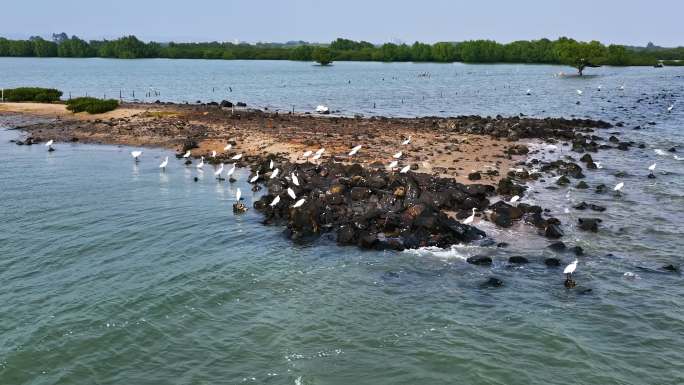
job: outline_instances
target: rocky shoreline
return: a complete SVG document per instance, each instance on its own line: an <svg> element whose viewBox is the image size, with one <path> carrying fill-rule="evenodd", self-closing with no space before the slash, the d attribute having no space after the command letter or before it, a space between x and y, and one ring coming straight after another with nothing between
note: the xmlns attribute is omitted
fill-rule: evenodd
<svg viewBox="0 0 684 385"><path fill-rule="evenodd" d="M249 167L255 180L253 190L265 189L264 194L253 206L263 216L265 224L283 226L288 237L297 241L313 239L327 233L333 234L340 245L356 245L362 248L399 250L429 246L442 247L487 239L485 232L461 221L471 214L505 228L519 222L535 227L539 234L553 240L563 237L562 223L541 206L509 202L513 196L524 196L527 182L550 176L560 176L554 184L563 186L584 177L581 161L588 170L597 167L588 153L609 149L624 151L639 144L620 141L614 134L607 140L595 130L612 128L608 122L585 119L462 116L450 118L359 118L301 115L243 109L237 110L210 105L125 105L134 114L123 117L81 119L57 118L30 122L15 126L28 134L19 144L37 143L48 139L119 144L175 147L179 156L189 150L195 157L203 155L209 163L235 163L240 167ZM579 161L570 155L548 163L534 157L524 140L542 141L552 147L568 146L578 154L585 153ZM449 162L457 165L468 156L479 163L480 169L429 167L429 163ZM392 152L402 149L400 160L409 172L401 173L387 167ZM300 150L326 148L325 155L315 163L300 157ZM581 217L580 228L595 232L601 220ZM352 158L346 153L355 144L363 144L364 150ZM412 137L413 142L403 148L398 141ZM491 146L472 146L466 154L464 146L485 142ZM245 154L238 162L230 159L238 154ZM221 145L216 155L210 157L209 152ZM305 200L300 207L292 207L300 198ZM226 142L233 147L227 151L221 151ZM277 168L280 177L270 178ZM596 212L601 208L585 205ZM279 204L270 205L278 196ZM287 193L289 187L296 199ZM572 248L577 255L582 249ZM300 183L294 184L293 174Z"/></svg>

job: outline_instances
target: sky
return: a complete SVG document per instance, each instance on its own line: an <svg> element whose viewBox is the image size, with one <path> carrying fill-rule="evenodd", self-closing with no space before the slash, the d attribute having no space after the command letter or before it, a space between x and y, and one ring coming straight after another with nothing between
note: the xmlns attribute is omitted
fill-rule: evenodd
<svg viewBox="0 0 684 385"><path fill-rule="evenodd" d="M453 0L340 0L336 1L294 0L121 0L108 1L88 0L39 0L25 1L3 0L0 16L0 36L11 38L26 38L32 35L50 36L54 32L63 32L86 39L110 39L132 34L146 41L210 41L283 42L294 40L329 42L338 37L381 43L388 42L414 42L459 41L471 39L490 39L502 42L566 36L581 40L599 40L605 43L644 45L651 41L660 46L684 46L684 0L469 0L465 1Z"/></svg>

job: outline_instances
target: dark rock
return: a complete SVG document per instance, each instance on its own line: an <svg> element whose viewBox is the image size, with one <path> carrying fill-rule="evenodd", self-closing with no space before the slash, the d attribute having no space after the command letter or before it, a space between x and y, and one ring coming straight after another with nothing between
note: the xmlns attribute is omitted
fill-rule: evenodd
<svg viewBox="0 0 684 385"><path fill-rule="evenodd" d="M588 204L585 202L581 202L581 203L573 207L576 209L579 210L586 210L588 208Z"/></svg>
<svg viewBox="0 0 684 385"><path fill-rule="evenodd" d="M483 282L481 286L486 287L499 287L503 286L503 281L495 277L490 277L484 282Z"/></svg>
<svg viewBox="0 0 684 385"><path fill-rule="evenodd" d="M547 238L556 239L562 237L564 234L560 227L555 224L551 224L546 226L545 231L545 235Z"/></svg>
<svg viewBox="0 0 684 385"><path fill-rule="evenodd" d="M222 100L220 104L220 107L223 108L228 108L233 107L233 103L229 101L225 100Z"/></svg>
<svg viewBox="0 0 684 385"><path fill-rule="evenodd" d="M582 247L578 246L574 246L569 249L573 253L578 256L582 256L584 253Z"/></svg>
<svg viewBox="0 0 684 385"><path fill-rule="evenodd" d="M584 181L580 181L575 187L578 189L588 189L589 187L589 185Z"/></svg>
<svg viewBox="0 0 684 385"><path fill-rule="evenodd" d="M654 179L657 177L652 173L648 173L650 174L646 177L649 179Z"/></svg>
<svg viewBox="0 0 684 385"><path fill-rule="evenodd" d="M480 172L475 172L468 174L468 179L471 180L479 180L481 179L481 175Z"/></svg>
<svg viewBox="0 0 684 385"><path fill-rule="evenodd" d="M591 210L599 212L603 212L607 209L605 207L594 204L590 204L589 207Z"/></svg>
<svg viewBox="0 0 684 385"><path fill-rule="evenodd" d="M562 251L566 249L566 245L561 241L559 241L557 242L551 243L548 247L553 250L556 251Z"/></svg>
<svg viewBox="0 0 684 385"><path fill-rule="evenodd" d="M570 182L570 180L564 175L563 175L559 177L559 178L556 182L557 185L564 186L569 184Z"/></svg>
<svg viewBox="0 0 684 385"><path fill-rule="evenodd" d="M526 258L522 256L513 256L509 258L508 262L514 264L525 264L529 263L529 260Z"/></svg>
<svg viewBox="0 0 684 385"><path fill-rule="evenodd" d="M672 264L670 264L663 266L662 269L667 271L674 272L679 272L680 270L680 268L679 267Z"/></svg>
<svg viewBox="0 0 684 385"><path fill-rule="evenodd" d="M598 218L580 218L578 219L579 227L580 229L586 231L597 232L599 223L603 221L602 220Z"/></svg>
<svg viewBox="0 0 684 385"><path fill-rule="evenodd" d="M468 263L476 265L486 265L488 266L492 264L492 258L488 256L478 255L476 256L468 257L467 260Z"/></svg>

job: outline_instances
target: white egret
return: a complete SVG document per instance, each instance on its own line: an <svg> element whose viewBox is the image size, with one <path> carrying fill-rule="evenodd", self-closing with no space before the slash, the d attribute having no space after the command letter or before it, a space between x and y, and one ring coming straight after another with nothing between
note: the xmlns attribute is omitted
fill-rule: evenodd
<svg viewBox="0 0 684 385"><path fill-rule="evenodd" d="M272 169L274 168L274 164L273 160L270 160L269 169L273 170Z"/></svg>
<svg viewBox="0 0 684 385"><path fill-rule="evenodd" d="M566 266L563 272L563 274L570 275L572 275L575 271L577 267L578 261L576 258L574 261Z"/></svg>
<svg viewBox="0 0 684 385"><path fill-rule="evenodd" d="M307 158L312 155L313 152L310 150L307 151L302 154L302 157L306 159Z"/></svg>
<svg viewBox="0 0 684 385"><path fill-rule="evenodd" d="M295 194L294 190L293 190L289 187L288 186L287 192L288 194L293 200L296 199L296 194Z"/></svg>
<svg viewBox="0 0 684 385"><path fill-rule="evenodd" d="M230 159L234 160L238 160L242 158L242 154L238 154L234 156Z"/></svg>
<svg viewBox="0 0 684 385"><path fill-rule="evenodd" d="M653 163L653 164L648 167L648 168L650 171L654 171L656 168L657 163Z"/></svg>
<svg viewBox="0 0 684 385"><path fill-rule="evenodd" d="M527 89L526 94L527 95L531 95L532 93L531 89Z"/></svg>
<svg viewBox="0 0 684 385"><path fill-rule="evenodd" d="M404 154L401 151L393 155L394 160L395 159L397 159L402 158L400 157Z"/></svg>
<svg viewBox="0 0 684 385"><path fill-rule="evenodd" d="M322 114L328 114L329 112L329 108L326 106L322 105L318 105L315 110L317 113Z"/></svg>
<svg viewBox="0 0 684 385"><path fill-rule="evenodd" d="M601 164L601 162L594 162L597 168L597 169L601 169L604 167Z"/></svg>
<svg viewBox="0 0 684 385"><path fill-rule="evenodd" d="M47 146L49 151L53 150L52 149L52 146L54 142L54 140L50 139L52 140L47 141L45 144L46 148Z"/></svg>
<svg viewBox="0 0 684 385"><path fill-rule="evenodd" d="M620 182L617 184L616 185L613 190L618 192L621 191L624 186L624 182Z"/></svg>
<svg viewBox="0 0 684 385"><path fill-rule="evenodd" d="M621 90L621 91L625 89L625 85L624 84L619 86L619 90Z"/></svg>
<svg viewBox="0 0 684 385"><path fill-rule="evenodd" d="M520 196L518 195L516 195L512 197L509 202L512 203L513 203L517 202L520 198Z"/></svg>
<svg viewBox="0 0 684 385"><path fill-rule="evenodd" d="M410 135L409 135L407 139L402 142L402 145L407 145L411 142L411 138L412 139Z"/></svg>
<svg viewBox="0 0 684 385"><path fill-rule="evenodd" d="M598 85L597 87L597 91L601 91L602 87L602 85Z"/></svg>
<svg viewBox="0 0 684 385"><path fill-rule="evenodd" d="M249 182L251 183L255 183L259 178L259 171L258 169L255 176L251 178Z"/></svg>
<svg viewBox="0 0 684 385"><path fill-rule="evenodd" d="M323 153L316 153L312 158L312 160L317 160L321 158L322 154Z"/></svg>
<svg viewBox="0 0 684 385"><path fill-rule="evenodd" d="M404 174L408 172L410 169L410 165L408 165L404 167L400 170L400 173Z"/></svg>
<svg viewBox="0 0 684 385"><path fill-rule="evenodd" d="M317 155L321 155L325 152L325 148L319 148L321 149L317 150L315 154Z"/></svg>
<svg viewBox="0 0 684 385"><path fill-rule="evenodd" d="M224 147L224 151L227 151L231 149L232 148L232 144L228 143L230 144L228 144Z"/></svg>
<svg viewBox="0 0 684 385"><path fill-rule="evenodd" d="M235 197L236 201L239 202L241 198L241 192L240 188L237 188L236 194Z"/></svg>
<svg viewBox="0 0 684 385"><path fill-rule="evenodd" d="M297 186L301 185L299 183L299 182L298 178L293 172L291 175L293 184Z"/></svg>
<svg viewBox="0 0 684 385"><path fill-rule="evenodd" d="M217 154L218 153L214 150L212 150L211 155L212 158L215 158Z"/></svg>
<svg viewBox="0 0 684 385"><path fill-rule="evenodd" d="M229 177L234 173L236 168L235 164L233 164L232 168L228 170L228 172L226 174L227 177Z"/></svg>
<svg viewBox="0 0 684 385"><path fill-rule="evenodd" d="M667 109L667 112L670 113L671 113L674 107L674 105L670 105Z"/></svg>
<svg viewBox="0 0 684 385"><path fill-rule="evenodd" d="M470 224L474 221L476 209L474 208L472 208L472 214L468 217L461 223L465 224Z"/></svg>
<svg viewBox="0 0 684 385"><path fill-rule="evenodd" d="M189 149L183 156L183 158L189 158L191 156L191 152Z"/></svg>
<svg viewBox="0 0 684 385"><path fill-rule="evenodd" d="M398 165L398 161L394 160L396 161L392 161L388 166L389 169L393 169Z"/></svg>
<svg viewBox="0 0 684 385"><path fill-rule="evenodd" d="M581 96L583 93L583 91L578 89L576 90L577 94Z"/></svg>
<svg viewBox="0 0 684 385"><path fill-rule="evenodd" d="M133 151L132 150L131 155L134 159L136 163L137 162L139 161L139 157L142 155L142 151Z"/></svg>
<svg viewBox="0 0 684 385"><path fill-rule="evenodd" d="M200 163L196 165L196 167L199 171L200 170L203 168L204 164L204 158L202 155Z"/></svg>
<svg viewBox="0 0 684 385"><path fill-rule="evenodd" d="M659 149L655 149L654 151L657 155L662 156L668 156L667 152L663 151L665 150Z"/></svg>
<svg viewBox="0 0 684 385"><path fill-rule="evenodd" d="M353 147L349 153L348 154L349 156L353 156L363 147L360 145L356 145L358 146Z"/></svg>
<svg viewBox="0 0 684 385"><path fill-rule="evenodd" d="M273 207L277 205L280 201L280 197L281 196L277 195L270 204L271 207Z"/></svg>
<svg viewBox="0 0 684 385"><path fill-rule="evenodd" d="M219 178L224 169L224 165L222 162L219 167L213 174Z"/></svg>
<svg viewBox="0 0 684 385"><path fill-rule="evenodd" d="M277 168L273 170L271 174L270 179L273 179L277 177L279 173L280 170Z"/></svg>
<svg viewBox="0 0 684 385"><path fill-rule="evenodd" d="M291 207L296 208L301 207L304 203L305 202L305 198L303 198L299 200Z"/></svg>
<svg viewBox="0 0 684 385"><path fill-rule="evenodd" d="M166 156L164 160L164 162L163 160L159 166L159 168L165 171L166 168L168 164L168 156Z"/></svg>

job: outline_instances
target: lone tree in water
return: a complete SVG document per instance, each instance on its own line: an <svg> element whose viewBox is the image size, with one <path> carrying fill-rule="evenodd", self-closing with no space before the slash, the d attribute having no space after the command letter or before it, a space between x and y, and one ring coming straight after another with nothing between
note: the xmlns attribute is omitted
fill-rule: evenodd
<svg viewBox="0 0 684 385"><path fill-rule="evenodd" d="M577 68L579 76L582 76L585 68L591 68L600 67L600 63L607 56L606 48L599 41L593 41L588 43L578 42L572 39L560 38L556 45L556 55L561 63Z"/></svg>
<svg viewBox="0 0 684 385"><path fill-rule="evenodd" d="M316 48L315 48L312 54L312 59L318 63L323 66L326 66L332 63L332 55L329 49L324 47L318 47Z"/></svg>

